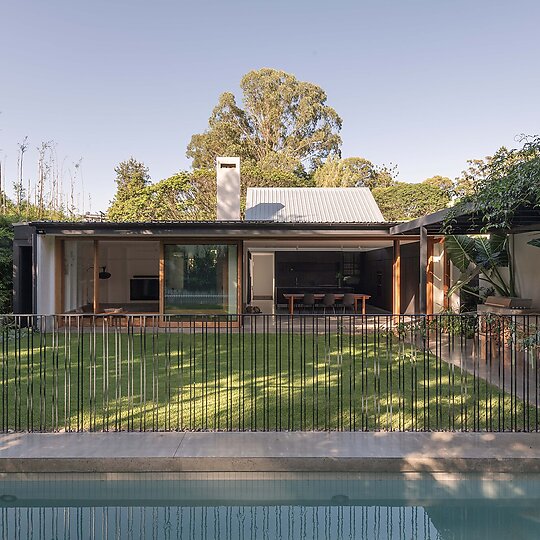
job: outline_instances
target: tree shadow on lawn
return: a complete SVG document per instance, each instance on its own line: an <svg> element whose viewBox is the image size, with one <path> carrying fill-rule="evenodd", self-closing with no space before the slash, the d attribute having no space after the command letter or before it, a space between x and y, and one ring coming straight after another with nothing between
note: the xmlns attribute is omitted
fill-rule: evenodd
<svg viewBox="0 0 540 540"><path fill-rule="evenodd" d="M535 430L538 423L538 411L515 397L428 352L405 343L390 335L371 334L345 335L337 333L324 335L281 333L271 334L154 334L150 336L119 333L106 336L82 335L65 339L58 335L54 345L46 334L36 335L31 347L18 347L15 341L4 348L2 371L2 429L20 431L99 430L292 430L401 430L520 431Z"/></svg>

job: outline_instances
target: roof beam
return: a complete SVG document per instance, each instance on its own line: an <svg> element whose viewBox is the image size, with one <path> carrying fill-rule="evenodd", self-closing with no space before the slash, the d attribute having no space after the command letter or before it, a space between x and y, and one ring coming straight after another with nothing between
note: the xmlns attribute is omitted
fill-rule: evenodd
<svg viewBox="0 0 540 540"><path fill-rule="evenodd" d="M421 227L427 227L435 225L441 225L448 216L454 209L452 208L447 208L407 222L391 226L389 230L390 234L402 234L411 233L416 229L420 230ZM472 208L472 204L465 204L455 216L457 218L464 216L470 216Z"/></svg>

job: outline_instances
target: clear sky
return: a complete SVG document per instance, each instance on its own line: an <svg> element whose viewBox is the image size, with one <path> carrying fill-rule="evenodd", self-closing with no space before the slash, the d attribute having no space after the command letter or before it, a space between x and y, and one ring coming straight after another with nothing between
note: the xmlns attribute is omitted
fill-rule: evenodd
<svg viewBox="0 0 540 540"><path fill-rule="evenodd" d="M203 131L220 93L231 90L238 96L240 79L248 70L265 67L282 69L321 86L328 93L328 102L343 117L343 156L362 156L380 164L398 164L400 181L419 181L436 174L456 177L469 159L488 155L502 145L515 146L515 135L540 133L540 41L538 34L539 0L331 0L189 0L91 0L1 0L0 5L0 157L5 160L9 185L16 179L17 142L29 135L25 177L36 174L36 146L43 140L56 140L58 157L68 168L81 157L85 189L92 193L93 209L105 210L114 192L114 166L131 155L147 164L154 182L190 165L184 152L192 134Z"/></svg>

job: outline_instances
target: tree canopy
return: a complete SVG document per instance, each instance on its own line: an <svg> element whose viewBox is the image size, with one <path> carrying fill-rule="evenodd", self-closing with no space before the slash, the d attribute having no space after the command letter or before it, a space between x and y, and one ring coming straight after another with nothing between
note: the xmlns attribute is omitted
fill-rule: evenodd
<svg viewBox="0 0 540 540"><path fill-rule="evenodd" d="M484 179L487 173L487 169L492 158L491 156L488 156L483 159L473 159L467 160L467 168L461 172L461 175L456 179L454 187L454 195L459 200L473 194L475 185L480 179Z"/></svg>
<svg viewBox="0 0 540 540"><path fill-rule="evenodd" d="M450 202L451 181L444 177L436 176L416 184L396 182L389 169L377 167L363 158L340 159L332 156L322 168L327 172L318 169L313 176L279 169L271 169L249 162L242 164L241 199L241 209L245 209L246 192L248 187L310 187L314 185L325 187L349 187L360 185L369 186L385 218L392 221L409 220L445 208ZM131 158L115 167L117 192L108 211L108 218L113 221L184 220L216 220L216 174L214 168L200 168L190 172L183 171L152 184L147 167L141 162Z"/></svg>
<svg viewBox="0 0 540 540"><path fill-rule="evenodd" d="M450 198L454 195L454 182L450 178L439 175L434 176L424 180L423 183L434 186L438 188Z"/></svg>
<svg viewBox="0 0 540 540"><path fill-rule="evenodd" d="M121 180L117 180L118 192L108 211L108 218L112 221L122 222L129 221L188 220L216 220L216 176L215 169L198 169L192 172L182 171L166 179L153 183L148 182L148 172L144 164L132 160L132 166L135 162L136 167L126 167L126 162L119 165L115 170L122 171ZM264 169L249 163L242 167L241 200L241 208L245 208L246 191L248 187L305 187L311 185L309 178L285 171ZM141 170L145 173L144 178L140 177Z"/></svg>
<svg viewBox="0 0 540 540"><path fill-rule="evenodd" d="M475 160L467 172L468 188L458 203L469 203L473 210L483 217L486 231L495 230L507 230L511 228L513 216L519 207L539 208L540 204L540 137L524 137L522 147L510 150L502 146L494 155L483 160ZM455 209L459 211L460 204Z"/></svg>
<svg viewBox="0 0 540 540"><path fill-rule="evenodd" d="M116 192L113 200L108 210L108 217L113 221L125 221L130 219L119 219L122 217L130 215L133 211L131 206L134 205L137 198L146 189L150 182L150 177L148 169L144 164L131 157L131 158L120 163L114 170L116 174L115 182L116 184Z"/></svg>
<svg viewBox="0 0 540 540"><path fill-rule="evenodd" d="M194 205L188 195L191 188L191 177L189 173L180 172L168 178L153 184L145 182L143 186L135 189L127 189L122 191L120 197L116 197L108 211L108 218L112 221L120 222L129 221L144 221L177 220L189 219L189 210ZM205 219L204 215L198 219Z"/></svg>
<svg viewBox="0 0 540 540"><path fill-rule="evenodd" d="M293 75L274 69L265 68L248 72L241 81L243 108L238 105L233 94L229 92L222 94L209 119L208 129L203 133L193 135L187 149L186 155L193 160L193 168L212 168L218 155L233 155L264 169L275 169L293 172L316 169L329 155L339 154L341 119L334 109L327 104L327 94L318 86L309 82L300 81Z"/></svg>
<svg viewBox="0 0 540 540"><path fill-rule="evenodd" d="M518 296L519 292L515 277L515 264L513 252L510 248L509 237L516 211L521 207L536 208L540 207L540 137L524 137L522 147L510 150L502 146L494 155L481 160L469 160L469 168L462 174L461 185L467 188L462 190L461 197L446 219L445 228L449 234L446 238L451 261L461 271L461 275L449 293L462 289L482 299L483 295L496 293L503 296ZM476 238L452 235L454 217L466 203L468 211L478 214L484 222L483 231L489 234L489 238ZM479 288L479 294L469 285L475 277L489 284L490 288ZM528 241L529 245L540 247L540 238L535 238ZM506 272L501 272L499 268L505 268Z"/></svg>
<svg viewBox="0 0 540 540"><path fill-rule="evenodd" d="M366 187L373 189L376 187L389 187L395 183L394 175L394 171L385 167L380 167L376 166L370 161L361 157L353 157L341 159L334 155L328 158L323 165L316 170L313 175L313 179L316 186L321 187Z"/></svg>
<svg viewBox="0 0 540 540"><path fill-rule="evenodd" d="M444 192L439 186L427 181L419 183L414 183L396 182L393 186L376 188L372 190L373 195L385 219L391 221L404 221L414 219L447 207L451 199L449 194Z"/></svg>

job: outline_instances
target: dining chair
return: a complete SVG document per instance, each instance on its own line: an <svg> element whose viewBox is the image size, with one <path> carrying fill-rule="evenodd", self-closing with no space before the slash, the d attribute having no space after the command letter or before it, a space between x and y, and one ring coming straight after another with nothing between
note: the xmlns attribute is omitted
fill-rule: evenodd
<svg viewBox="0 0 540 540"><path fill-rule="evenodd" d="M351 293L345 293L343 297L342 302L343 311L344 313L349 309L353 310L354 312L355 299L353 294Z"/></svg>
<svg viewBox="0 0 540 540"><path fill-rule="evenodd" d="M326 293L323 298L322 300L322 304L325 314L327 309L331 308L335 314L335 295L332 293Z"/></svg>
<svg viewBox="0 0 540 540"><path fill-rule="evenodd" d="M302 305L305 310L311 309L309 310L314 311L315 305L315 297L313 293L305 293L303 298Z"/></svg>

